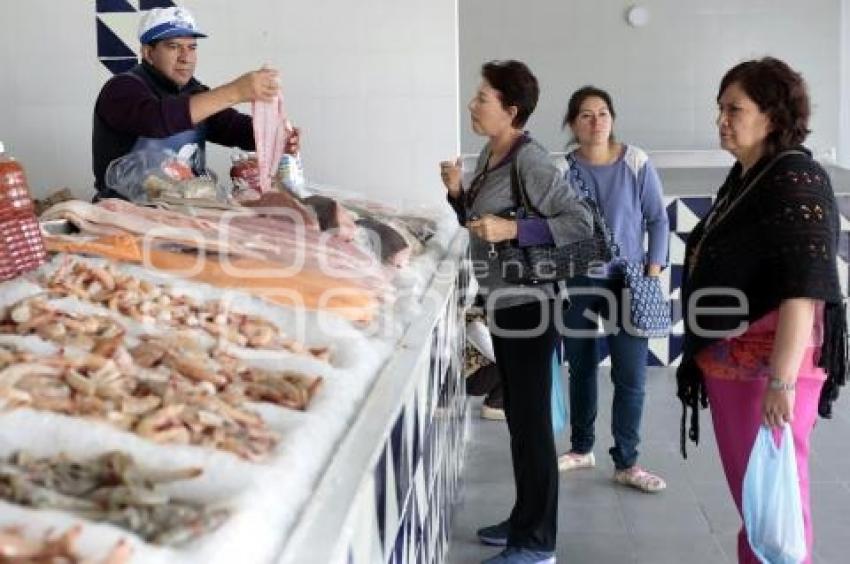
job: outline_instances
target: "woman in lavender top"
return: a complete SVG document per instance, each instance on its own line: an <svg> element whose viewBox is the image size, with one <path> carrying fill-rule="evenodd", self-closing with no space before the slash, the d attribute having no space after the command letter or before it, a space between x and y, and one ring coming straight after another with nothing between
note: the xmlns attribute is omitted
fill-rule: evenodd
<svg viewBox="0 0 850 564"><path fill-rule="evenodd" d="M644 402L648 339L628 332L623 323L630 313L622 307L623 275L617 264L621 260L644 262L648 276L658 276L667 261L668 245L668 221L662 197L662 186L656 170L640 148L615 141L613 134L614 109L610 94L600 89L586 85L571 95L563 125L571 131L577 144L567 155L567 178L585 185L590 195L596 202L620 249L620 257L605 267L570 280L569 290L572 306L565 313L565 353L570 372L569 385L571 443L570 451L559 457L559 470L567 471L594 466L594 426L597 413L597 374L600 357L600 339L606 339L611 358L611 376L614 386L612 417L613 447L609 450L615 465L614 481L647 492L658 492L666 487L664 480L637 465L640 424ZM605 336L596 335L599 318L604 320ZM648 252L643 246L648 234Z"/></svg>

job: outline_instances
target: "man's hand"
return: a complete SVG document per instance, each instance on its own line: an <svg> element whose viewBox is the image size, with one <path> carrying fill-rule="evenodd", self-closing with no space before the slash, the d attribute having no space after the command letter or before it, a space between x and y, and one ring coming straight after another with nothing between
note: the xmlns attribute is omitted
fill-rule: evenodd
<svg viewBox="0 0 850 564"><path fill-rule="evenodd" d="M496 243L517 238L517 222L514 220L501 218L493 215L488 214L476 220L469 221L466 226L470 231L482 240L492 243Z"/></svg>
<svg viewBox="0 0 850 564"><path fill-rule="evenodd" d="M221 111L243 102L260 101L272 101L279 92L280 87L278 78L279 74L275 69L265 69L249 72L230 82L207 91L195 94L190 97L189 105L191 120L194 125Z"/></svg>
<svg viewBox="0 0 850 564"><path fill-rule="evenodd" d="M649 264L646 268L646 276L651 277L656 277L660 275L662 269L661 265L657 264Z"/></svg>
<svg viewBox="0 0 850 564"><path fill-rule="evenodd" d="M264 68L259 70L246 73L234 80L228 85L234 92L238 103L257 101L262 101L267 102L272 101L279 92L280 88L278 70Z"/></svg>
<svg viewBox="0 0 850 564"><path fill-rule="evenodd" d="M461 164L462 160L459 156L455 162L449 161L442 161L440 164L441 174L441 178L451 197L455 199L459 197L461 192L461 187L462 169Z"/></svg>

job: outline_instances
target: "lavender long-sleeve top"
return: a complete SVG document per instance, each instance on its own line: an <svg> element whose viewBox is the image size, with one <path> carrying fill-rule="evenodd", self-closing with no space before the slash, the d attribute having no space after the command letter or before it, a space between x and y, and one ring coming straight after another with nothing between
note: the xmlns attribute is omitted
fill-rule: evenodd
<svg viewBox="0 0 850 564"><path fill-rule="evenodd" d="M581 176L585 181L591 196L599 204L605 220L620 248L621 259L665 266L668 262L669 224L663 200L662 184L656 170L643 151L635 146L627 146L618 160L609 165L593 165L582 159L576 152L572 153ZM552 243L552 238L545 220L527 219L518 222L518 237L520 244L526 246ZM644 245L644 236L648 234L648 249Z"/></svg>

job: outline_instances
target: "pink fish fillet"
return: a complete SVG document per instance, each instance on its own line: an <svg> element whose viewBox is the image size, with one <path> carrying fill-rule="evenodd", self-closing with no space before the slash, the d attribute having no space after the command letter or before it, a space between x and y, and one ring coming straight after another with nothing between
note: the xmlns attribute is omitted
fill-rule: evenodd
<svg viewBox="0 0 850 564"><path fill-rule="evenodd" d="M288 137L291 132L284 108L283 97L279 94L271 102L256 101L252 103L253 125L256 154L258 163L260 191L264 193L270 191L272 187L272 180L284 151Z"/></svg>

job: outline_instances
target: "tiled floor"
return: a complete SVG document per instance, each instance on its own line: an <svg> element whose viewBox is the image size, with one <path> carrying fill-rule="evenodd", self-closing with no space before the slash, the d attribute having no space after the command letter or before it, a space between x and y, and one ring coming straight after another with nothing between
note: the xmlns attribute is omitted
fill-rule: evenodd
<svg viewBox="0 0 850 564"><path fill-rule="evenodd" d="M611 389L607 371L600 374L600 412L597 427L597 468L561 474L557 555L559 564L609 564L632 563L673 564L715 564L736 562L735 543L740 521L725 484L707 411L701 413L703 439L698 448L689 443L689 459L682 460L678 448L680 405L674 394L674 370L657 368L650 371L640 463L665 477L669 488L658 495L643 494L611 483L613 466L606 452L612 441L609 433ZM480 526L494 523L506 517L514 501L507 429L503 422L482 421L478 416L479 398L472 398L472 431L467 453L464 488L454 518L448 560L449 564L474 564L499 551L477 544L474 532ZM836 405L836 417L830 421L819 420L813 436L812 491L815 532L815 562L819 564L845 564L850 560L850 394L848 389ZM558 438L559 453L567 446L564 436Z"/></svg>

